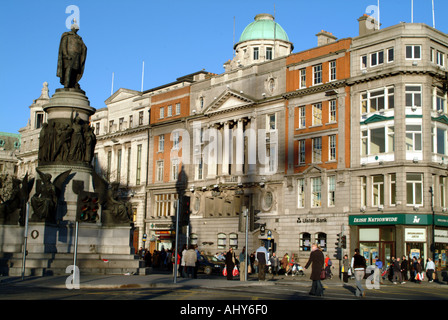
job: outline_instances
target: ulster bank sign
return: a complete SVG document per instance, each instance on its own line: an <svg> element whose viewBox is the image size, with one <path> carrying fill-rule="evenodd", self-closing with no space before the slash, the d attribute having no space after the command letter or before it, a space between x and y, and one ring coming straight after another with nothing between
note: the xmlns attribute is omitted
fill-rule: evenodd
<svg viewBox="0 0 448 320"><path fill-rule="evenodd" d="M393 214L389 215L385 214L383 215L358 215L349 217L349 225L412 225L432 225L432 215L401 214Z"/></svg>

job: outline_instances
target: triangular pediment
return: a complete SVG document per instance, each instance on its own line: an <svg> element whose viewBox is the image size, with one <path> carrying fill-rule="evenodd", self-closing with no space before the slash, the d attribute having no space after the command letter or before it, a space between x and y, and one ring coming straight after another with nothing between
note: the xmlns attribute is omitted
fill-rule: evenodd
<svg viewBox="0 0 448 320"><path fill-rule="evenodd" d="M444 115L437 117L432 117L432 120L435 121L445 124L448 124L448 118Z"/></svg>
<svg viewBox="0 0 448 320"><path fill-rule="evenodd" d="M231 90L227 90L222 93L219 97L215 98L213 102L205 109L204 114L208 114L208 115L216 113L228 112L240 109L249 107L256 103L255 101L249 97L241 93Z"/></svg>
<svg viewBox="0 0 448 320"><path fill-rule="evenodd" d="M138 96L136 95L141 95L141 92L133 90L128 89L120 88L105 101L105 104L108 105L114 103L131 98Z"/></svg>
<svg viewBox="0 0 448 320"><path fill-rule="evenodd" d="M375 114L364 121L360 123L362 124L366 124L378 122L390 120L395 118L393 117L387 117L382 115L376 114Z"/></svg>
<svg viewBox="0 0 448 320"><path fill-rule="evenodd" d="M323 171L323 169L318 166L313 164L314 165L311 165L302 173L307 174L321 174Z"/></svg>

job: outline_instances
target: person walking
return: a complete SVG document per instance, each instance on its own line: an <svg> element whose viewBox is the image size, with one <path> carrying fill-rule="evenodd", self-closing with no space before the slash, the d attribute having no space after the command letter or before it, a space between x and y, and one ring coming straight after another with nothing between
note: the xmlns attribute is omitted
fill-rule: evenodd
<svg viewBox="0 0 448 320"><path fill-rule="evenodd" d="M361 297L365 297L365 293L364 289L362 285L362 281L364 277L366 268L366 261L364 257L359 254L359 250L357 247L354 252L354 256L352 257L351 266L354 272L354 274L356 282L356 296Z"/></svg>
<svg viewBox="0 0 448 320"><path fill-rule="evenodd" d="M401 257L397 257L393 263L393 284L397 284L397 279L401 284L405 284L404 280L403 282L402 279L402 272L400 258Z"/></svg>
<svg viewBox="0 0 448 320"><path fill-rule="evenodd" d="M282 267L285 271L285 275L286 277L289 271L289 258L288 253L285 253L285 254L282 259L281 262Z"/></svg>
<svg viewBox="0 0 448 320"><path fill-rule="evenodd" d="M189 249L185 252L184 258L185 262L185 265L187 269L187 277L189 277L194 278L194 275L195 271L194 271L196 264L197 260L197 256L195 250L194 245L190 245Z"/></svg>
<svg viewBox="0 0 448 320"><path fill-rule="evenodd" d="M260 281L264 281L265 277L266 265L269 260L269 254L268 252L262 243L258 249L257 248L255 257L258 262L258 280Z"/></svg>
<svg viewBox="0 0 448 320"><path fill-rule="evenodd" d="M231 246L225 256L225 260L227 271L227 280L233 280L233 270L235 266L236 261L235 254L232 247Z"/></svg>
<svg viewBox="0 0 448 320"><path fill-rule="evenodd" d="M180 271L181 277L186 278L187 276L187 268L185 262L185 254L187 251L187 246L188 245L184 244L181 253L181 267L180 265L181 273Z"/></svg>
<svg viewBox="0 0 448 320"><path fill-rule="evenodd" d="M379 257L377 257L376 260L375 264L374 277L374 282L375 286L373 287L379 287L379 284L382 284L382 280L381 276L383 267L383 264Z"/></svg>
<svg viewBox="0 0 448 320"><path fill-rule="evenodd" d="M407 281L409 280L408 275L409 267L409 263L406 257L407 256L403 256L403 260L401 260L401 277L403 281Z"/></svg>
<svg viewBox="0 0 448 320"><path fill-rule="evenodd" d="M309 293L310 295L319 296L324 296L324 290L321 281L321 273L324 268L325 259L322 251L318 248L317 244L312 244L310 257L306 265L305 264L305 269L309 269L308 268L311 264L312 266L310 278L312 281L312 285L311 289Z"/></svg>
<svg viewBox="0 0 448 320"><path fill-rule="evenodd" d="M274 279L274 275L278 275L279 260L274 251L272 255L270 258L272 274L272 279Z"/></svg>
<svg viewBox="0 0 448 320"><path fill-rule="evenodd" d="M343 258L342 265L342 274L343 282L348 283L348 272L350 267L350 263L348 259L348 255L346 253Z"/></svg>
<svg viewBox="0 0 448 320"><path fill-rule="evenodd" d="M239 255L239 263L240 269L239 267L240 273L240 281L245 281L246 269L246 251L244 246L240 254Z"/></svg>
<svg viewBox="0 0 448 320"><path fill-rule="evenodd" d="M327 254L327 257L325 259L325 264L326 278L331 279L332 277L331 266L332 268L332 262L329 256Z"/></svg>
<svg viewBox="0 0 448 320"><path fill-rule="evenodd" d="M434 279L433 277L435 270L435 264L430 257L429 259L428 257L428 261L426 265L426 271L428 279L429 282L432 283Z"/></svg>

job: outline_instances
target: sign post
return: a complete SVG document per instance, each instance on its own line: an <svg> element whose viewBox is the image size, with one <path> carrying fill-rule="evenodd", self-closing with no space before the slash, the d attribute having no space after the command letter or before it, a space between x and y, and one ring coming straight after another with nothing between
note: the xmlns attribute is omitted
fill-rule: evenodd
<svg viewBox="0 0 448 320"><path fill-rule="evenodd" d="M25 223L24 242L23 252L22 269L22 280L24 280L25 270L26 259L27 253L27 247L28 229L29 211L29 202L27 202L26 207L26 218Z"/></svg>

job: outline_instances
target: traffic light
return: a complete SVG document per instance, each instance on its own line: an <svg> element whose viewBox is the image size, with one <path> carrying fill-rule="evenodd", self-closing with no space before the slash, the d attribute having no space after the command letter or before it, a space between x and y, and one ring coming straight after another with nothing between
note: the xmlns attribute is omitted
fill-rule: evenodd
<svg viewBox="0 0 448 320"><path fill-rule="evenodd" d="M341 247L342 249L346 249L347 248L347 244L346 242L347 238L344 234L341 238Z"/></svg>
<svg viewBox="0 0 448 320"><path fill-rule="evenodd" d="M189 223L190 216L191 212L190 205L190 197L186 196L183 196L181 201L180 210L180 226L187 226Z"/></svg>
<svg viewBox="0 0 448 320"><path fill-rule="evenodd" d="M77 209L77 213L76 220L79 222L86 222L95 223L99 217L98 213L99 209L99 198L97 193L81 191L78 196Z"/></svg>
<svg viewBox="0 0 448 320"><path fill-rule="evenodd" d="M249 225L250 231L252 231L257 230L261 225L255 221L261 220L260 219L258 216L258 215L260 212L260 210L251 210L250 215L250 227Z"/></svg>
<svg viewBox="0 0 448 320"><path fill-rule="evenodd" d="M336 248L336 252L335 257L337 260L342 260L342 249L340 248Z"/></svg>
<svg viewBox="0 0 448 320"><path fill-rule="evenodd" d="M336 246L336 248L341 248L342 242L342 234L340 233L338 234L337 235L337 240L335 244Z"/></svg>

